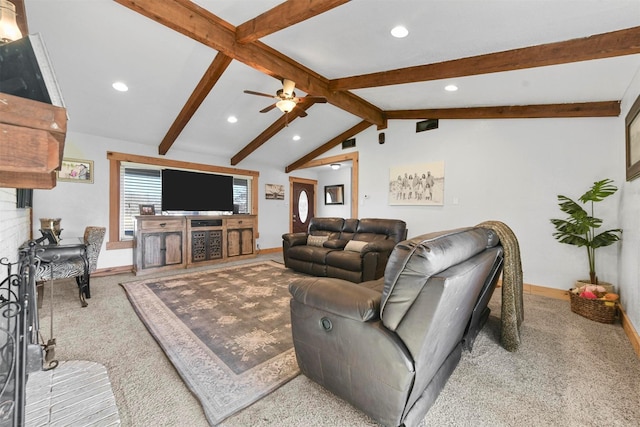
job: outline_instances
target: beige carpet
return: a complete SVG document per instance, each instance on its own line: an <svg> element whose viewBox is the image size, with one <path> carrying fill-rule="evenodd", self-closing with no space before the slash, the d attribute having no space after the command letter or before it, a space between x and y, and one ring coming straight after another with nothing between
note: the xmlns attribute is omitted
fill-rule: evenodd
<svg viewBox="0 0 640 427"><path fill-rule="evenodd" d="M303 276L286 268L281 264L271 261L267 261L213 270L186 273L169 277L152 278L121 283L140 318L163 349L187 385L199 399L210 422L216 425L232 414L255 402L299 374L291 334L288 284Z"/></svg>
<svg viewBox="0 0 640 427"><path fill-rule="evenodd" d="M479 335L472 353L464 353L461 362L425 419L425 426L637 426L640 419L640 363L620 325L599 324L571 313L568 302L525 294L524 303L527 315L521 330L522 343L518 351L510 353L499 345L500 292L496 292L490 304L492 311L489 323ZM57 357L62 360L93 360L107 367L123 426L209 426L202 409L162 351L135 313L118 282L140 279L129 275L92 278L92 297L87 308L80 308L74 281L64 281L55 287L55 312L54 331L57 338ZM300 375L260 400L220 424L227 427L275 426L378 426L373 420ZM49 319L48 300L42 312L42 333L48 338Z"/></svg>

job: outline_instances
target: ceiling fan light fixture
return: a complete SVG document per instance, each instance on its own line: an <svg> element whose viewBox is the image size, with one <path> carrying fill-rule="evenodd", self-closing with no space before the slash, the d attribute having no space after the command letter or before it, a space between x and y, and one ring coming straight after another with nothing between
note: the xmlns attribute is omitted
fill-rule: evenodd
<svg viewBox="0 0 640 427"><path fill-rule="evenodd" d="M276 105L283 113L287 113L291 112L296 105L296 102L292 100L285 99L277 102Z"/></svg>
<svg viewBox="0 0 640 427"><path fill-rule="evenodd" d="M7 0L0 0L0 44L2 44L20 39L22 38L22 34L16 22L16 9L14 4Z"/></svg>
<svg viewBox="0 0 640 427"><path fill-rule="evenodd" d="M333 170L337 170L340 169L341 165L342 164L333 163L335 164L331 164L330 166Z"/></svg>

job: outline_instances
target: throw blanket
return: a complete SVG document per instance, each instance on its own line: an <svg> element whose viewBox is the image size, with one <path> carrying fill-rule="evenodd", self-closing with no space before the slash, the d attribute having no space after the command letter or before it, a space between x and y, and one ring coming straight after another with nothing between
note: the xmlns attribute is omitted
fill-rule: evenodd
<svg viewBox="0 0 640 427"><path fill-rule="evenodd" d="M524 319L523 304L523 284L522 269L519 246L516 236L510 228L504 223L497 221L484 221L477 226L493 230L498 236L503 247L504 251L504 264L502 276L501 338L501 343L504 348L509 351L516 351L520 343L520 326Z"/></svg>

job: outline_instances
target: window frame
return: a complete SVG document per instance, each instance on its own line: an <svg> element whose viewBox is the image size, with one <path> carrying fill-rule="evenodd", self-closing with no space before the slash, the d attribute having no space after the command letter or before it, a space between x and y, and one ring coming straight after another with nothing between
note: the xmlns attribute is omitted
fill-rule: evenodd
<svg viewBox="0 0 640 427"><path fill-rule="evenodd" d="M257 228L259 175L258 171L210 165L130 154L114 152L107 152L110 173L109 182L109 219L108 240L106 244L106 250L133 248L134 240L120 240L120 182L121 162L127 162L157 166L178 168L204 172L218 173L236 176L245 176L251 180L251 215L256 215L256 230Z"/></svg>

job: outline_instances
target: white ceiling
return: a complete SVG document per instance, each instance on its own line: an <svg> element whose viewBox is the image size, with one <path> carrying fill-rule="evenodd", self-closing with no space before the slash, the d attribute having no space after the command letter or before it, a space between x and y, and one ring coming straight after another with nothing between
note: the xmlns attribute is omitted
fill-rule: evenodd
<svg viewBox="0 0 640 427"><path fill-rule="evenodd" d="M431 63L588 36L640 25L640 0L354 0L344 5L261 39L264 43L329 79ZM110 0L25 0L30 33L41 33L49 52L69 113L69 130L154 146L158 146L217 52ZM513 105L621 100L634 75L640 70L640 54L623 57L436 81L354 90L354 94L384 110ZM272 100L242 93L244 89L275 94L280 82L234 60L171 148L231 158L279 117L278 109L259 114ZM362 120L327 103L312 105L306 118L297 119L248 158L283 168ZM198 4L235 26L239 25L280 3L276 0L196 0ZM388 31L398 23L407 26L411 34L402 40L391 37ZM115 92L110 85L117 80L125 81L131 89L125 93ZM461 89L455 93L444 92L443 87L453 81ZM226 120L229 115L238 116L238 124L229 124ZM295 133L303 137L298 143L291 140Z"/></svg>

